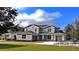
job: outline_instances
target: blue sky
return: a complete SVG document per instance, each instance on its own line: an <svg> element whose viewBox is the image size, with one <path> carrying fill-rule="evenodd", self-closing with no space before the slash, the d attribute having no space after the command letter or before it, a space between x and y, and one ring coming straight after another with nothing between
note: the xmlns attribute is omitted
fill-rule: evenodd
<svg viewBox="0 0 79 59"><path fill-rule="evenodd" d="M65 26L69 23L70 23L75 20L75 19L79 17L79 8L77 7L20 7L22 8L18 8L17 12L20 14L17 18L22 20L17 20L19 21L24 21L20 24L24 26L31 24L32 23L40 23L38 22L43 23L50 23L56 26L61 28L63 30ZM32 18L33 18L33 19L32 20ZM28 20L27 21L27 19L28 19Z"/></svg>

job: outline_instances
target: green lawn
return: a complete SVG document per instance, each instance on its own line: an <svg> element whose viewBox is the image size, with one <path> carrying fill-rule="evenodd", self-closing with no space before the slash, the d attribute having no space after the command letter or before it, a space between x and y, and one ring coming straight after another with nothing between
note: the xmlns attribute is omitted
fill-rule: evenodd
<svg viewBox="0 0 79 59"><path fill-rule="evenodd" d="M64 46L60 47L58 46L54 46L42 45L31 44L23 45L14 45L4 44L0 44L0 50L3 51L79 51L79 48L77 47L70 47Z"/></svg>
<svg viewBox="0 0 79 59"><path fill-rule="evenodd" d="M0 40L0 42L15 42L17 41L11 40Z"/></svg>

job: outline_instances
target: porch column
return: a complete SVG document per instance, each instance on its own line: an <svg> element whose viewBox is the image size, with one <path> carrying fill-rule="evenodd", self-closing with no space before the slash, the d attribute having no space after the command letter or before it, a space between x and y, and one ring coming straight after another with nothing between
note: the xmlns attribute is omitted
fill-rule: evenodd
<svg viewBox="0 0 79 59"><path fill-rule="evenodd" d="M44 35L42 35L42 40L44 40Z"/></svg>
<svg viewBox="0 0 79 59"><path fill-rule="evenodd" d="M37 36L37 40L39 40L39 36Z"/></svg>
<svg viewBox="0 0 79 59"><path fill-rule="evenodd" d="M56 41L56 35L54 35L54 41Z"/></svg>
<svg viewBox="0 0 79 59"><path fill-rule="evenodd" d="M54 40L54 35L51 35L51 40Z"/></svg>

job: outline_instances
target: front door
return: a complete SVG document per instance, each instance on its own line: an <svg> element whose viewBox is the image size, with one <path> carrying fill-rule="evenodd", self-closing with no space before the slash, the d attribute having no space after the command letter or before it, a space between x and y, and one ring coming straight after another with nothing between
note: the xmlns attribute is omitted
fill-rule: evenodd
<svg viewBox="0 0 79 59"><path fill-rule="evenodd" d="M39 40L42 40L42 35L39 35Z"/></svg>
<svg viewBox="0 0 79 59"><path fill-rule="evenodd" d="M33 35L32 36L33 41L37 41L37 36Z"/></svg>
<svg viewBox="0 0 79 59"><path fill-rule="evenodd" d="M47 41L48 39L48 35L44 35L44 40Z"/></svg>

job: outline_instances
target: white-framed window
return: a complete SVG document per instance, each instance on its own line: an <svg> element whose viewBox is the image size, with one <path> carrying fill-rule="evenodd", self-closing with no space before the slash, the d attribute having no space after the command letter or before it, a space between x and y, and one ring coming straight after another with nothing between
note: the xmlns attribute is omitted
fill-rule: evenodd
<svg viewBox="0 0 79 59"><path fill-rule="evenodd" d="M26 35L24 33L22 36L22 39L26 39Z"/></svg>
<svg viewBox="0 0 79 59"><path fill-rule="evenodd" d="M48 39L51 39L51 35L48 35Z"/></svg>
<svg viewBox="0 0 79 59"><path fill-rule="evenodd" d="M11 35L5 35L5 37L9 37Z"/></svg>
<svg viewBox="0 0 79 59"><path fill-rule="evenodd" d="M49 31L47 32L51 32L51 28L47 30Z"/></svg>
<svg viewBox="0 0 79 59"><path fill-rule="evenodd" d="M37 28L35 28L35 32L37 32Z"/></svg>
<svg viewBox="0 0 79 59"><path fill-rule="evenodd" d="M6 38L11 38L11 35L5 35Z"/></svg>

